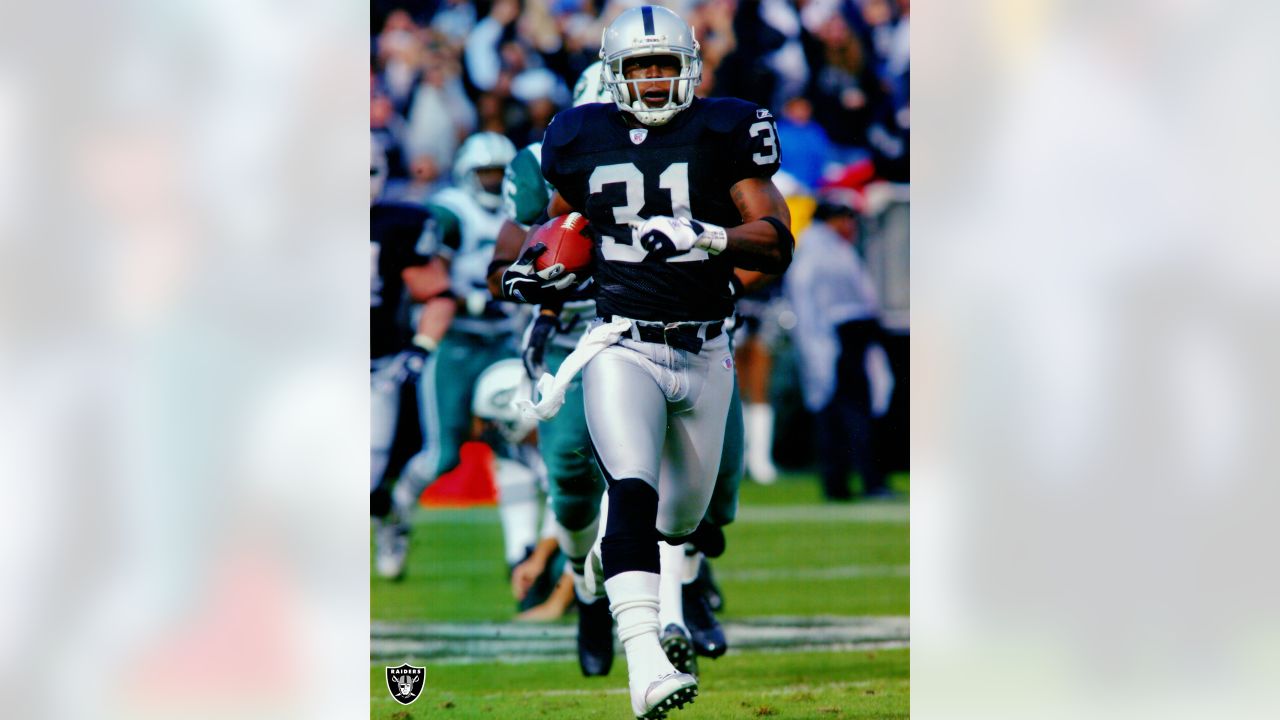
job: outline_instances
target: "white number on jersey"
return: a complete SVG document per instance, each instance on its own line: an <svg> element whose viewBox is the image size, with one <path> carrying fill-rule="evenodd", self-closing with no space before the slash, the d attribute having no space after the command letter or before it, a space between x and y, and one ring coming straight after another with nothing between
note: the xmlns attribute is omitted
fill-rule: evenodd
<svg viewBox="0 0 1280 720"><path fill-rule="evenodd" d="M754 153L751 158L759 165L767 165L776 162L778 158L778 150L776 140L776 127L771 121L759 121L750 126L749 135L754 138L763 133L767 133L762 141L768 149L768 154Z"/></svg>
<svg viewBox="0 0 1280 720"><path fill-rule="evenodd" d="M589 192L593 194L602 192L605 185L613 183L624 183L626 198L625 204L613 207L615 222L622 225L637 226L644 220L638 215L645 203L643 174L632 162L596 167L589 179ZM688 171L688 162L671 163L658 177L658 187L669 191L673 216L692 219ZM601 238L601 251L605 259L612 262L637 263L643 261L647 253L639 244L638 239L628 238L626 242L602 233ZM710 257L705 250L695 248L686 253L668 258L666 262L689 262L706 260Z"/></svg>

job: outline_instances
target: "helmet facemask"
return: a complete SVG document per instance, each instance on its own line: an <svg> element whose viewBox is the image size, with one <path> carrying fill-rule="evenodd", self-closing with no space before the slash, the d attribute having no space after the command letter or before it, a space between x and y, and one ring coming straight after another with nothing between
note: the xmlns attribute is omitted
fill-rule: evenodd
<svg viewBox="0 0 1280 720"><path fill-rule="evenodd" d="M616 106L621 110L630 113L644 125L657 126L667 123L680 111L692 105L696 89L701 80L701 62L698 56L698 45L696 40L691 51L668 48L623 53L613 58L606 58L603 69L604 82L611 92ZM625 60L647 56L673 56L679 61L679 73L670 79L664 77L627 79L622 71ZM656 109L649 106L640 95L638 85L668 81L668 101Z"/></svg>

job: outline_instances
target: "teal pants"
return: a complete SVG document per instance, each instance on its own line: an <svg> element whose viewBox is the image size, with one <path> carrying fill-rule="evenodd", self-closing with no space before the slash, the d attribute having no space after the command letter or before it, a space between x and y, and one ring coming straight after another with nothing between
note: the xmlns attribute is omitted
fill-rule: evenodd
<svg viewBox="0 0 1280 720"><path fill-rule="evenodd" d="M458 466L460 446L471 436L473 398L476 382L481 373L495 362L516 356L513 335L507 334L489 337L459 332L449 332L429 359L417 387L424 447L407 463L405 475L413 484L415 492L419 492L441 475Z"/></svg>

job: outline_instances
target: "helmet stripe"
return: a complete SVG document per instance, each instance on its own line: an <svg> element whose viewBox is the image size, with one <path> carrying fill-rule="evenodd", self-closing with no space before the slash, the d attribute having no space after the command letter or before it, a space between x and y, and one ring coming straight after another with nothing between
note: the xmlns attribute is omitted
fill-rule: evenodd
<svg viewBox="0 0 1280 720"><path fill-rule="evenodd" d="M653 11L652 6L647 5L642 7L643 28L645 36L650 36L655 34L655 29L653 17Z"/></svg>

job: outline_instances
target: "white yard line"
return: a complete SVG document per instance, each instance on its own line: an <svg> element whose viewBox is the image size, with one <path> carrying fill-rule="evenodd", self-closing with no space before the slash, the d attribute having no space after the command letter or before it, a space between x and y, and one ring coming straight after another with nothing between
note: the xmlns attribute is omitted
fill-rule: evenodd
<svg viewBox="0 0 1280 720"><path fill-rule="evenodd" d="M399 623L377 622L372 625L371 656L374 660L402 658L427 659L434 663L510 662L515 663L576 658L576 627L523 625L504 623ZM909 647L909 620L905 617L762 617L724 624L732 651L794 652L820 650L859 650Z"/></svg>
<svg viewBox="0 0 1280 720"><path fill-rule="evenodd" d="M909 505L897 503L869 503L867 504L819 504L784 506L757 506L745 505L741 507L737 515L737 522L752 523L836 522L873 523L905 523L909 521Z"/></svg>

